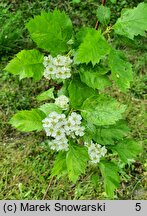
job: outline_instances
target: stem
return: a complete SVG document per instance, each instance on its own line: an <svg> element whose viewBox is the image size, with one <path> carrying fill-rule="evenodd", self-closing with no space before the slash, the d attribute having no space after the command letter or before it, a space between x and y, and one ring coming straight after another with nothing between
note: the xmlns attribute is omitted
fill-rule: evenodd
<svg viewBox="0 0 147 216"><path fill-rule="evenodd" d="M98 30L99 26L99 21L97 21L95 25L95 29ZM102 0L101 4L102 3L103 6L106 2L106 0Z"/></svg>
<svg viewBox="0 0 147 216"><path fill-rule="evenodd" d="M112 26L108 26L107 28L103 33L103 35L109 34L113 28Z"/></svg>
<svg viewBox="0 0 147 216"><path fill-rule="evenodd" d="M46 196L51 185L53 181L55 176L53 176L49 182L49 183L44 195L43 196L42 200L45 200Z"/></svg>

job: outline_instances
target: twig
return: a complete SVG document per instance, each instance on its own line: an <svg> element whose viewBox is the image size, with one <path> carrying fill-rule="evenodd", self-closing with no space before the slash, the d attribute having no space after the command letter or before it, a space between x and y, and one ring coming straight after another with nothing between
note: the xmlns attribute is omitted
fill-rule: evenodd
<svg viewBox="0 0 147 216"><path fill-rule="evenodd" d="M96 30L98 30L99 25L99 21L97 21L95 27Z"/></svg>
<svg viewBox="0 0 147 216"><path fill-rule="evenodd" d="M49 182L48 186L43 196L42 200L45 200L46 196L51 185L53 181L55 176L53 176Z"/></svg>
<svg viewBox="0 0 147 216"><path fill-rule="evenodd" d="M106 2L106 0L102 0L102 1L103 6Z"/></svg>

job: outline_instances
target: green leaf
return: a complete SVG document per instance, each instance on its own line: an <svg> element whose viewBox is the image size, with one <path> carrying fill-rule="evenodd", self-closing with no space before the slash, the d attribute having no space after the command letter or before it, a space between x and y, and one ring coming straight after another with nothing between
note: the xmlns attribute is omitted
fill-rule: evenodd
<svg viewBox="0 0 147 216"><path fill-rule="evenodd" d="M53 95L54 88L50 88L50 89L42 93L37 96L37 100L40 101L47 100L51 98L52 99L54 99L54 93Z"/></svg>
<svg viewBox="0 0 147 216"><path fill-rule="evenodd" d="M122 119L122 114L125 110L126 106L124 105L122 105L114 99L106 95L102 94L101 95L95 96L90 97L85 100L81 109L82 111L81 113L84 119L93 124L100 126L105 125L109 125L113 124L120 119Z"/></svg>
<svg viewBox="0 0 147 216"><path fill-rule="evenodd" d="M43 12L40 14L42 15L36 16L28 22L26 26L30 33L32 38L39 48L42 48L48 51L53 55L56 55L68 51L68 47L67 42L71 39L72 35L72 25L71 21L67 15L63 12L57 11L59 10L54 10L54 13L48 12L49 13Z"/></svg>
<svg viewBox="0 0 147 216"><path fill-rule="evenodd" d="M108 73L109 72L109 68L106 66L100 64L98 65L97 65L94 67L93 68L94 71L98 73L98 75L104 75ZM88 68L87 66L88 71L91 67Z"/></svg>
<svg viewBox="0 0 147 216"><path fill-rule="evenodd" d="M34 77L32 78L36 81L40 80L43 74L44 70L43 62L44 56L38 50L32 49L34 50L23 50L17 54L15 58L11 60L7 66L6 65L5 70L15 75L19 75L21 80L22 79L28 77Z"/></svg>
<svg viewBox="0 0 147 216"><path fill-rule="evenodd" d="M128 159L136 159L136 158L139 153L141 153L142 147L139 143L133 140L127 139L124 140L120 142L117 145L109 147L116 152L117 152L121 160L125 163L129 162L128 161Z"/></svg>
<svg viewBox="0 0 147 216"><path fill-rule="evenodd" d="M38 108L42 111L47 115L51 113L52 112L62 113L62 109L55 104L53 103L46 103L42 105Z"/></svg>
<svg viewBox="0 0 147 216"><path fill-rule="evenodd" d="M88 153L86 147L78 145L72 144L70 144L70 147L68 153L67 151L66 161L68 173L69 179L74 183L76 183L80 174L84 173L87 165L87 162L89 158Z"/></svg>
<svg viewBox="0 0 147 216"><path fill-rule="evenodd" d="M138 6L132 9L129 9L123 10L121 16L117 21L113 27L116 34L122 35L127 37L131 39L134 39L134 36L141 35L141 36L145 36L145 32L147 29L147 3L140 3Z"/></svg>
<svg viewBox="0 0 147 216"><path fill-rule="evenodd" d="M92 68L87 68L87 69L83 67L83 68L80 69L80 77L82 81L83 82L85 83L90 87L94 89L97 89L102 90L106 87L111 85L111 83L108 77L109 76L99 74L99 71L95 70ZM97 66L96 68L98 69Z"/></svg>
<svg viewBox="0 0 147 216"><path fill-rule="evenodd" d="M107 126L98 127L95 133L94 135L93 133L93 139L98 143L106 145L114 144L114 141L123 139L124 135L125 137L129 131L129 129L125 122L121 120L117 122L116 123L115 125L111 125Z"/></svg>
<svg viewBox="0 0 147 216"><path fill-rule="evenodd" d="M31 110L25 110L17 112L10 120L10 124L14 127L20 131L26 132L35 131L35 130L39 131L43 129L42 125L42 121L46 116L43 112L37 109L33 109Z"/></svg>
<svg viewBox="0 0 147 216"><path fill-rule="evenodd" d="M105 160L99 163L99 167L101 172L104 179L104 184L105 192L107 193L108 197L114 198L114 194L115 188L116 190L119 186L120 180L118 172L118 168L113 162L109 162Z"/></svg>
<svg viewBox="0 0 147 216"><path fill-rule="evenodd" d="M85 133L84 137L83 137L85 142L88 142L92 140L96 133L96 126L91 123L92 122L83 121L83 125L85 128Z"/></svg>
<svg viewBox="0 0 147 216"><path fill-rule="evenodd" d="M85 37L89 32L93 32L93 29L88 27L84 27L80 28L80 29L76 34L74 46L77 48L83 41Z"/></svg>
<svg viewBox="0 0 147 216"><path fill-rule="evenodd" d="M100 181L98 173L96 174L92 174L91 178L91 182L95 188L96 190L99 186L99 181Z"/></svg>
<svg viewBox="0 0 147 216"><path fill-rule="evenodd" d="M96 15L98 19L98 21L104 25L107 25L110 21L110 15L111 13L109 8L105 6L101 5L100 5L97 11L97 14Z"/></svg>
<svg viewBox="0 0 147 216"><path fill-rule="evenodd" d="M70 81L71 80L67 79L63 82L63 86L59 89L61 90L58 90L58 94L57 92L58 97L62 95L66 95L65 96L69 97L68 92L68 88Z"/></svg>
<svg viewBox="0 0 147 216"><path fill-rule="evenodd" d="M80 0L72 0L72 3L80 3L82 1Z"/></svg>
<svg viewBox="0 0 147 216"><path fill-rule="evenodd" d="M67 173L66 158L66 152L62 152L58 153L58 154L54 163L54 165L51 171L51 177L50 175L51 179L53 176L57 176L59 178L65 174L66 173Z"/></svg>
<svg viewBox="0 0 147 216"><path fill-rule="evenodd" d="M118 0L110 0L111 3L115 4L117 1Z"/></svg>
<svg viewBox="0 0 147 216"><path fill-rule="evenodd" d="M75 54L74 61L77 64L81 63L85 63L87 64L90 62L92 62L93 66L106 56L109 53L110 49L109 45L101 33L101 32L94 29L91 29L87 31L87 33L83 39L83 41L80 45L78 49Z"/></svg>
<svg viewBox="0 0 147 216"><path fill-rule="evenodd" d="M111 70L112 76L112 78L123 92L127 91L125 90L130 87L130 83L133 79L132 65L126 60L123 53L117 50L112 49L109 55L109 63L108 61Z"/></svg>
<svg viewBox="0 0 147 216"><path fill-rule="evenodd" d="M87 97L89 97L97 93L94 90L83 83L81 81L78 76L74 76L68 88L70 100L72 107L76 109L80 108Z"/></svg>

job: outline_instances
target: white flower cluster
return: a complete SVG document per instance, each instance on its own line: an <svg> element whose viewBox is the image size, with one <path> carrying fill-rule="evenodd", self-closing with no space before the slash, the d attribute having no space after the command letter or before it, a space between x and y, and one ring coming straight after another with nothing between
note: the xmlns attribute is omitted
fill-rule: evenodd
<svg viewBox="0 0 147 216"><path fill-rule="evenodd" d="M63 95L59 96L59 97L55 99L55 104L62 108L63 110L67 110L69 107L69 101L68 97L64 96L66 95Z"/></svg>
<svg viewBox="0 0 147 216"><path fill-rule="evenodd" d="M59 114L55 112L51 112L42 122L43 122L43 126L47 136L49 136L53 138L50 142L49 140L49 145L52 150L56 150L58 151L63 150L67 151L68 149L68 137L66 136L69 136L73 138L76 138L76 136L83 136L84 134L84 127L80 125L81 123L81 119L82 119L80 115L74 112L72 112L70 116L67 119L65 115L66 114Z"/></svg>
<svg viewBox="0 0 147 216"><path fill-rule="evenodd" d="M83 143L87 146L88 150L88 153L92 163L97 163L99 162L101 157L105 156L106 152L107 154L107 150L104 145L102 148L101 145L96 143L94 144L91 140L91 143L86 143L88 142Z"/></svg>
<svg viewBox="0 0 147 216"><path fill-rule="evenodd" d="M45 78L50 80L51 79L65 79L70 77L71 75L71 70L70 65L72 62L72 61L69 56L64 56L58 55L58 56L54 58L50 55L49 56L45 56L44 58L44 62L43 63L45 68L44 72L44 76Z"/></svg>
<svg viewBox="0 0 147 216"><path fill-rule="evenodd" d="M74 112L72 112L70 116L68 118L64 127L65 130L67 135L73 138L77 138L75 137L78 136L82 137L84 134L85 127L83 126L81 126L81 122L82 118L81 115Z"/></svg>

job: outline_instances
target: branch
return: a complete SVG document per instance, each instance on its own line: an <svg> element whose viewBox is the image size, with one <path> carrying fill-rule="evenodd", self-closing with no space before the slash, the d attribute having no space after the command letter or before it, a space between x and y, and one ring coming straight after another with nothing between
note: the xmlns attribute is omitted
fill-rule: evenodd
<svg viewBox="0 0 147 216"><path fill-rule="evenodd" d="M102 0L102 1L103 6L106 2L106 0Z"/></svg>

